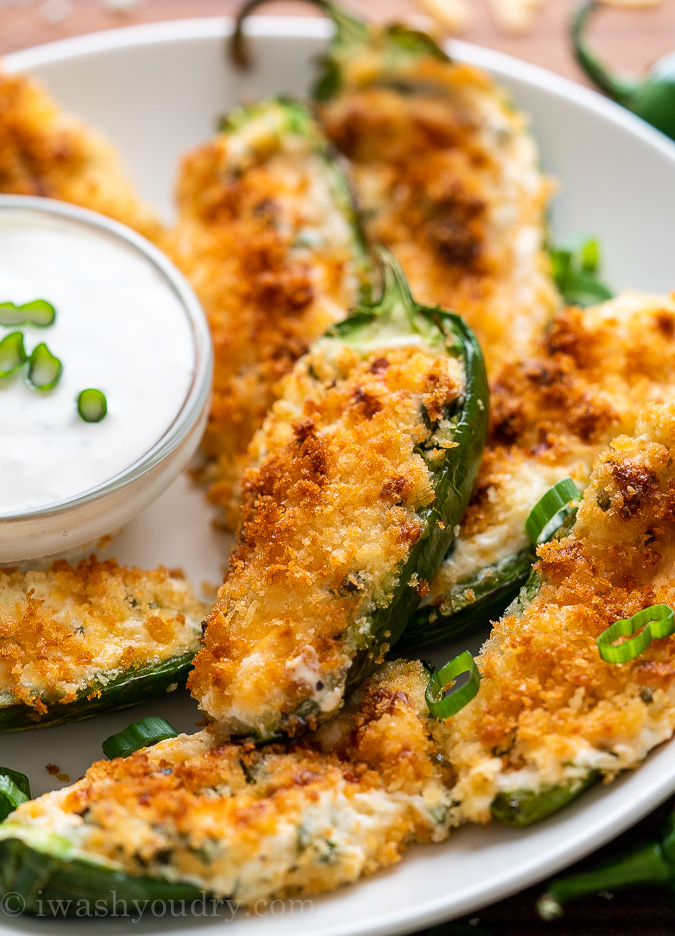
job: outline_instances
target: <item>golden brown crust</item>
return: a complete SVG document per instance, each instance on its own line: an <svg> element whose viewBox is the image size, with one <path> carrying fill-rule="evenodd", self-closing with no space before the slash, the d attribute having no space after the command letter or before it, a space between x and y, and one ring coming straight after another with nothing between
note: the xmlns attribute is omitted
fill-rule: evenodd
<svg viewBox="0 0 675 936"><path fill-rule="evenodd" d="M119 158L111 144L100 135L75 119L63 114L36 82L24 76L0 71L0 193L47 197L73 203L109 216L133 228L161 245L163 234L161 226L153 212L138 199L123 171Z"/></svg>
<svg viewBox="0 0 675 936"><path fill-rule="evenodd" d="M502 360L519 358L532 336L540 333L559 301L551 283L549 263L544 250L545 212L551 185L540 173L537 153L522 116L515 112L502 91L477 69L426 59L405 75L413 90L409 94L357 80L318 109L326 131L352 162L356 190L362 205L366 230L372 241L390 245L403 265L416 301L440 305L462 314L478 336L491 374ZM378 79L365 68L371 82Z"/></svg>
<svg viewBox="0 0 675 936"><path fill-rule="evenodd" d="M303 716L307 722L338 707L360 626L368 639L368 616L396 585L398 573L421 531L418 510L433 499L430 470L415 449L431 433L423 413L455 399L461 387L456 362L412 346L370 353L365 359L339 341L318 345L300 361L284 385L284 393L250 447L253 464L243 476L242 522L228 574L208 621L204 648L197 657L189 685L203 708L237 734L286 719L285 729L292 732L305 726L294 718L299 705L314 700Z"/></svg>
<svg viewBox="0 0 675 936"><path fill-rule="evenodd" d="M311 343L332 323L344 317L359 295L351 232L336 208L324 167L311 142L293 138L289 131L287 145L295 148L286 152L281 143L253 154L243 169L237 162L231 139L223 134L184 158L178 186L179 222L172 236L171 256L187 276L206 310L213 338L215 355L214 395L203 447L208 462L204 474L210 500L223 508L227 525L236 527L238 506L237 484L246 462L246 447L276 397L276 385ZM322 245L299 251L294 245L303 231L338 224Z"/></svg>
<svg viewBox="0 0 675 936"><path fill-rule="evenodd" d="M72 702L79 693L124 671L195 652L205 609L181 574L161 567L152 571L121 567L114 561L101 562L92 557L75 565L58 560L47 570L22 571L0 570L0 702L4 705L20 703L34 708L37 716L45 713L48 702Z"/></svg>
<svg viewBox="0 0 675 936"><path fill-rule="evenodd" d="M619 436L597 460L571 535L539 548L538 571L544 581L537 595L522 614L509 614L497 623L477 662L483 674L479 695L452 720L450 757L460 779L454 794L464 801L462 808L468 818L485 818L485 789L492 797L498 789L535 788L599 769L608 776L638 763L657 742L669 737L675 727L675 707L671 701L675 684L675 637L656 641L632 662L615 666L601 660L595 640L611 623L656 603L675 604L675 579L672 574L675 538L675 406L651 406L638 421L637 437Z"/></svg>
<svg viewBox="0 0 675 936"><path fill-rule="evenodd" d="M633 433L638 414L648 402L667 402L675 390L675 343L671 326L675 319L675 301L670 297L627 292L601 305L583 310L571 307L558 311L545 335L538 340L522 360L505 363L491 381L490 429L481 471L450 562L444 565L431 588L434 603L442 603L444 591L455 581L495 559L489 557L495 542L505 556L529 545L523 525L530 510L548 487L569 473L581 488L586 485L595 456L619 433ZM461 566L463 552L468 556L470 549L474 552L475 568ZM480 554L479 539L486 543L484 556Z"/></svg>
<svg viewBox="0 0 675 936"><path fill-rule="evenodd" d="M181 736L123 759L97 762L76 785L20 807L11 820L49 828L59 811L61 827L52 829L69 835L87 855L101 856L131 874L192 881L210 892L250 904L260 898L327 891L397 861L410 841L439 841L447 835L450 803L429 731L423 693L428 679L419 663L397 663L382 668L335 724L309 741L262 747L219 743L216 735Z"/></svg>

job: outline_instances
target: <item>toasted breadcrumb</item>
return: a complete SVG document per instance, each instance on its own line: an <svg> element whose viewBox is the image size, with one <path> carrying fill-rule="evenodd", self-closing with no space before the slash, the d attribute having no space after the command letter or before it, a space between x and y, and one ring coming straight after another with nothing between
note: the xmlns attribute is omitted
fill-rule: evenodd
<svg viewBox="0 0 675 936"><path fill-rule="evenodd" d="M246 463L246 448L276 396L276 385L315 339L331 324L345 317L357 300L361 283L351 218L346 215L335 188L336 182L316 126L302 136L286 125L285 107L273 101L259 105L260 114L253 113L242 129L220 135L184 158L178 185L179 220L172 234L171 256L190 281L206 310L213 338L215 357L214 395L203 447L208 462L201 478L209 485L209 499L222 508L225 524L234 530L238 519L238 481Z"/></svg>
<svg viewBox="0 0 675 936"><path fill-rule="evenodd" d="M637 421L636 436L621 435L598 457L570 536L540 547L537 570L544 580L536 597L520 612L517 607L496 624L477 661L483 677L478 695L448 723L450 732L449 758L459 778L453 790L464 819L487 821L491 802L499 791L536 790L582 777L597 769L609 780L620 771L636 766L654 746L671 737L675 726L675 637L656 640L631 662L614 666L601 660L595 639L613 622L659 602L675 606L675 461L675 404L649 406Z"/></svg>
<svg viewBox="0 0 675 936"><path fill-rule="evenodd" d="M491 381L491 421L487 447L476 488L451 555L447 557L432 584L429 602L442 605L444 593L476 572L530 545L524 526L528 514L549 487L569 474L582 490L588 481L594 458L617 434L634 432L638 412L649 402L668 402L675 392L675 303L674 298L627 291L611 301L583 310L570 307L557 313L550 328L523 360L505 365Z"/></svg>
<svg viewBox="0 0 675 936"><path fill-rule="evenodd" d="M428 715L424 696L428 675L419 662L384 664L352 697L345 708L313 734L284 746L226 742L215 725L192 737L179 736L122 759L98 762L74 786L22 804L0 828L0 842L16 837L45 846L45 833L58 835L60 859L104 860L112 869L139 876L192 883L206 891L250 904L265 897L286 897L329 890L397 861L409 842L443 841L451 827L465 821L489 821L491 805L498 793L519 790L542 791L597 770L608 780L636 764L675 730L675 636L656 640L631 662L615 666L600 659L595 639L614 621L657 603L675 604L675 404L649 406L637 421L636 436L621 435L597 459L571 535L539 548L541 587L529 604L524 600L498 623L476 662L483 676L476 696L452 717L441 721Z"/></svg>
<svg viewBox="0 0 675 936"><path fill-rule="evenodd" d="M243 477L242 523L229 571L207 623L204 648L199 653L188 684L204 710L234 734L283 730L293 734L339 707L355 648L372 643L367 616L378 606L390 603L403 564L422 531L419 509L433 501L432 474L416 448L432 434L426 414L439 412L460 394L463 378L458 361L413 345L361 354L342 342L318 342L286 379L282 394L250 448L253 463Z"/></svg>
<svg viewBox="0 0 675 936"><path fill-rule="evenodd" d="M320 106L319 114L328 135L349 158L367 232L372 241L389 245L401 262L417 302L437 304L463 315L480 340L490 376L503 360L518 360L533 337L539 335L560 302L551 280L549 260L544 247L547 202L553 186L539 169L539 155L524 116L515 110L507 96L483 72L469 66L425 58L398 72L381 76L377 57L371 62L365 52L347 63L340 92L334 99ZM404 94L396 83L407 86Z"/></svg>
<svg viewBox="0 0 675 936"><path fill-rule="evenodd" d="M161 245L163 238L162 227L150 208L140 201L130 183L113 146L100 134L76 119L61 112L57 105L34 80L19 74L10 74L0 70L0 193L46 197L73 203L108 216L125 224Z"/></svg>
<svg viewBox="0 0 675 936"><path fill-rule="evenodd" d="M47 712L51 703L69 704L88 690L98 692L121 672L196 652L205 607L195 598L190 584L180 575L161 567L152 571L121 567L114 561L101 562L92 558L74 566L65 561L55 562L49 569L23 572L0 569L0 707L22 704L34 710L36 721Z"/></svg>
<svg viewBox="0 0 675 936"><path fill-rule="evenodd" d="M7 837L15 824L29 831L53 832L70 840L78 857L102 859L124 873L193 883L208 892L248 904L265 897L281 897L331 890L399 860L402 851L413 841L439 841L447 836L451 805L444 768L439 762L423 697L428 677L419 663L397 663L382 668L331 726L307 742L265 746L219 743L218 735L207 730L191 737L183 735L122 759L97 762L80 782L65 790L50 793L19 808L2 828Z"/></svg>

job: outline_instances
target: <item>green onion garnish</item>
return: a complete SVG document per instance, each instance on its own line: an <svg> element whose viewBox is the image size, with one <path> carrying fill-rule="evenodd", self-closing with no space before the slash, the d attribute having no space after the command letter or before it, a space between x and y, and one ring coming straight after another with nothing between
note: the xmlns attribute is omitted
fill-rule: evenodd
<svg viewBox="0 0 675 936"><path fill-rule="evenodd" d="M0 768L0 823L22 803L31 798L29 779L23 774L8 768Z"/></svg>
<svg viewBox="0 0 675 936"><path fill-rule="evenodd" d="M44 299L36 299L19 306L19 310L24 313L24 322L42 328L50 326L54 323L56 316L56 311L53 305Z"/></svg>
<svg viewBox="0 0 675 936"><path fill-rule="evenodd" d="M611 625L598 637L596 641L601 658L606 662L614 664L622 664L633 660L647 649L653 639L665 638L675 633L675 618L672 608L665 604L656 604L638 612L628 619L619 619ZM630 637L618 645L614 644L620 637Z"/></svg>
<svg viewBox="0 0 675 936"><path fill-rule="evenodd" d="M45 343L39 343L31 354L28 367L27 380L32 389L43 391L53 388L59 381L63 368L62 362L50 352Z"/></svg>
<svg viewBox="0 0 675 936"><path fill-rule="evenodd" d="M597 273L600 263L600 249L597 240L590 238L589 239L573 241L566 245L551 249L550 253L552 273L556 285L564 300L569 304L585 307L612 298L612 293L598 278Z"/></svg>
<svg viewBox="0 0 675 936"><path fill-rule="evenodd" d="M534 544L539 545L549 540L574 509L569 502L579 500L580 492L571 478L567 477L553 485L541 498L530 513L525 523L525 529Z"/></svg>
<svg viewBox="0 0 675 936"><path fill-rule="evenodd" d="M12 327L11 326L23 324L24 316L13 302L9 301L0 303L0 325Z"/></svg>
<svg viewBox="0 0 675 936"><path fill-rule="evenodd" d="M103 753L109 758L126 757L138 750L155 744L162 740L177 737L177 733L169 723L162 718L153 716L142 719L129 725L122 731L106 739L102 744Z"/></svg>
<svg viewBox="0 0 675 936"><path fill-rule="evenodd" d="M43 299L36 299L18 306L8 301L0 303L0 325L9 326L28 324L43 328L52 325L56 317L56 310L52 304Z"/></svg>
<svg viewBox="0 0 675 936"><path fill-rule="evenodd" d="M464 651L432 675L427 686L425 698L430 713L437 718L448 718L458 712L478 693L481 677L473 658L469 651ZM444 696L445 688L460 675L467 672L471 675L468 682L462 687Z"/></svg>
<svg viewBox="0 0 675 936"><path fill-rule="evenodd" d="M107 414L107 401L105 396L102 391L93 388L89 388L80 392L77 399L77 409L80 416L85 422L94 423L101 421Z"/></svg>
<svg viewBox="0 0 675 936"><path fill-rule="evenodd" d="M0 343L0 377L7 377L24 364L27 359L27 355L25 351L23 333L16 331L5 336Z"/></svg>

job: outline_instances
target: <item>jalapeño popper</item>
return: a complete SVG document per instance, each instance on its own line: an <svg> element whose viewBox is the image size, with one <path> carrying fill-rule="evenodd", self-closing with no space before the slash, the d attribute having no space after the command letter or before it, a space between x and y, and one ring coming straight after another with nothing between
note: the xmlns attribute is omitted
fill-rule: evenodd
<svg viewBox="0 0 675 936"><path fill-rule="evenodd" d="M348 319L330 329L296 365L248 452L252 463L242 477L242 523L228 573L207 623L204 647L196 659L189 683L202 708L229 733L267 739L281 733L294 735L321 722L340 707L345 690L361 681L396 643L453 538L473 488L482 453L488 418L487 384L482 355L472 332L456 314L414 303L396 259L382 251L383 291L378 303L358 307Z"/></svg>
<svg viewBox="0 0 675 936"><path fill-rule="evenodd" d="M334 150L307 109L301 103L277 97L234 109L222 122L216 136L184 157L178 181L178 219L170 239L170 255L190 281L206 311L214 343L214 391L209 420L202 444L204 461L199 473L228 528L238 523L239 478L246 463L246 447L275 398L275 387L313 340L369 294L371 266L345 174L339 166Z"/></svg>

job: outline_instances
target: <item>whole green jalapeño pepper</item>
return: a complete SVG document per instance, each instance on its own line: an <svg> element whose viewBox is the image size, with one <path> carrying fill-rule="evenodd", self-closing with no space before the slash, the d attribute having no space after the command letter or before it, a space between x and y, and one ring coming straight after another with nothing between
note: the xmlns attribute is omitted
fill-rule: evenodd
<svg viewBox="0 0 675 936"><path fill-rule="evenodd" d="M572 21L572 36L574 52L578 62L594 83L611 98L651 124L671 138L675 140L675 51L658 60L644 79L640 79L617 75L600 62L586 44L585 37L588 21L601 5L597 0L592 0L583 4Z"/></svg>
<svg viewBox="0 0 675 936"><path fill-rule="evenodd" d="M671 813L664 825L658 839L640 846L586 871L557 878L549 884L546 892L537 903L538 914L545 920L553 920L562 915L563 905L574 899L604 891L651 885L667 888L672 895L675 882L675 813Z"/></svg>

